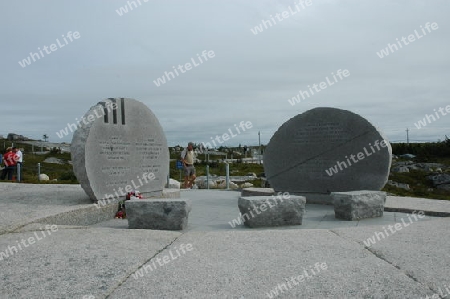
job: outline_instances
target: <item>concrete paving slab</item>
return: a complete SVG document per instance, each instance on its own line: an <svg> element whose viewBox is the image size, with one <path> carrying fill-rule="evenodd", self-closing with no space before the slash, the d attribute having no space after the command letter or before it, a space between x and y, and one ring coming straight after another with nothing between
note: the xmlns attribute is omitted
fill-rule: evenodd
<svg viewBox="0 0 450 299"><path fill-rule="evenodd" d="M409 213L413 211L424 211L426 215L432 216L445 217L450 217L450 201L444 200L432 200L424 198L403 197L393 196L388 196L385 205L385 211L398 212L402 212Z"/></svg>
<svg viewBox="0 0 450 299"><path fill-rule="evenodd" d="M65 229L57 226L57 231L48 233L43 231L4 234L0 236L0 263L1 267L0 280L1 298L82 298L89 295L95 298L104 298L111 293L132 273L178 237L181 233L144 230L109 229L103 228ZM34 244L26 242L34 237ZM20 242L25 239L25 246Z"/></svg>
<svg viewBox="0 0 450 299"><path fill-rule="evenodd" d="M397 229L393 228L394 233L385 226L375 226L332 230L342 237L352 240L370 250L373 254L397 268L412 279L432 290L435 294L439 293L439 289L445 290L445 286L450 286L450 270L448 266L450 263L450 255L449 251L450 245L450 218L437 218L427 217L422 220L410 222L408 217L403 217L406 227L401 220L397 220L401 225ZM368 244L369 237L376 242ZM388 234L384 233L386 228Z"/></svg>
<svg viewBox="0 0 450 299"><path fill-rule="evenodd" d="M327 230L266 230L258 231L191 232L184 235L157 256L161 257L169 255L170 248L176 248L183 244L193 244L193 250L163 266L134 277L130 276L109 298L113 299L126 298L267 298L279 284L286 283L286 287L281 287L282 291L278 290L279 298L419 298L434 294L432 290L408 276L391 264L373 254L358 243L349 241ZM287 284L286 280L304 274L305 270L310 277L305 281ZM318 271L314 267L316 263L326 263L327 269Z"/></svg>
<svg viewBox="0 0 450 299"><path fill-rule="evenodd" d="M94 205L85 193L80 185L34 184L0 183L0 235L9 232L13 232L28 224L36 222L51 224L66 225L89 225L105 221L113 218L117 209L117 201L107 205Z"/></svg>
<svg viewBox="0 0 450 299"><path fill-rule="evenodd" d="M33 204L42 205L40 204L52 205L71 206L81 204L88 204L93 203L89 199L80 185L62 184L31 184L9 183L0 183L1 201L4 202L14 203L15 202L23 204Z"/></svg>

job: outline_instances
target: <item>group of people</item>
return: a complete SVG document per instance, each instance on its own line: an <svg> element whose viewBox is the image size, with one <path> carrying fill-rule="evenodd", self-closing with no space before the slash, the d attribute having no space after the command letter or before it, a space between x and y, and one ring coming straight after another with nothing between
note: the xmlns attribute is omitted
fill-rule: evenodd
<svg viewBox="0 0 450 299"><path fill-rule="evenodd" d="M8 147L6 150L2 160L3 160L4 167L1 173L0 178L1 180L5 180L6 178L9 180L13 180L13 175L18 172L17 171L17 167L18 165L22 166L23 160L23 155L21 150L16 147Z"/></svg>

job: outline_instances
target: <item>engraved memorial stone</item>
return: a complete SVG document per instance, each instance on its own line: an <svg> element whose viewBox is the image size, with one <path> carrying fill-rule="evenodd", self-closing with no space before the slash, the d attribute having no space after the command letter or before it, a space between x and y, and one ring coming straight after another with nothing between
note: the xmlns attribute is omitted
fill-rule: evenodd
<svg viewBox="0 0 450 299"><path fill-rule="evenodd" d="M92 107L85 115L79 123L79 127L74 134L71 146L71 150L74 172L82 187L91 199L95 201L102 199L116 199L133 190L138 190L145 195L162 196L163 187L166 182L169 169L169 155L166 138L157 118L149 108L142 103L133 99L123 98L109 98Z"/></svg>
<svg viewBox="0 0 450 299"><path fill-rule="evenodd" d="M332 204L330 192L365 190L381 190L388 179L392 151L390 145L378 130L364 118L349 111L333 108L316 108L298 115L284 123L271 138L264 155L264 169L269 182L276 192L286 192L306 196L307 203L325 203Z"/></svg>

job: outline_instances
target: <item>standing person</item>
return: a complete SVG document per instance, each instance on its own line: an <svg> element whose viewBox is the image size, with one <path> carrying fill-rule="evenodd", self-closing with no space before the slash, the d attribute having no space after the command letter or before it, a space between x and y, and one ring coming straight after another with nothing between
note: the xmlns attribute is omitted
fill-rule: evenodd
<svg viewBox="0 0 450 299"><path fill-rule="evenodd" d="M8 147L3 157L3 160L5 167L4 171L2 172L1 179L4 180L6 176L8 176L8 180L12 180L14 171L15 171L17 161L17 157L14 152L13 152L11 147Z"/></svg>
<svg viewBox="0 0 450 299"><path fill-rule="evenodd" d="M0 180L4 180L7 174L8 169L7 168L7 162L5 162L4 158L7 153L8 153L9 149L10 148L7 148L2 156L1 163L2 161L3 166L4 166L0 175Z"/></svg>
<svg viewBox="0 0 450 299"><path fill-rule="evenodd" d="M22 149L16 148L18 147L13 147L12 149L16 156L15 159L18 159L16 160L17 166L16 164L17 169L17 173L16 176L18 181L20 182L21 176L22 178L21 174L23 170L22 166L23 160L23 154L21 150Z"/></svg>
<svg viewBox="0 0 450 299"><path fill-rule="evenodd" d="M194 182L196 178L196 171L194 166L195 154L193 148L193 143L189 141L188 146L188 147L183 150L181 154L181 159L183 163L185 173L184 188L190 189L194 183Z"/></svg>

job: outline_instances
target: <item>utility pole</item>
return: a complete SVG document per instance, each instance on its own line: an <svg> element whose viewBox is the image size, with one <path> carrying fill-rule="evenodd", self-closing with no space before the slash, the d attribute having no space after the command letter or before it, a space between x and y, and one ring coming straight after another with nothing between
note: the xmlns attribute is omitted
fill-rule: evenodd
<svg viewBox="0 0 450 299"><path fill-rule="evenodd" d="M409 128L406 129L407 137L407 146L409 146Z"/></svg>
<svg viewBox="0 0 450 299"><path fill-rule="evenodd" d="M260 134L261 136L260 131L258 131L259 143L259 149L258 156L259 164L261 164L261 147Z"/></svg>
<svg viewBox="0 0 450 299"><path fill-rule="evenodd" d="M259 154L261 154L261 146L260 135L260 131L258 131L259 145Z"/></svg>

